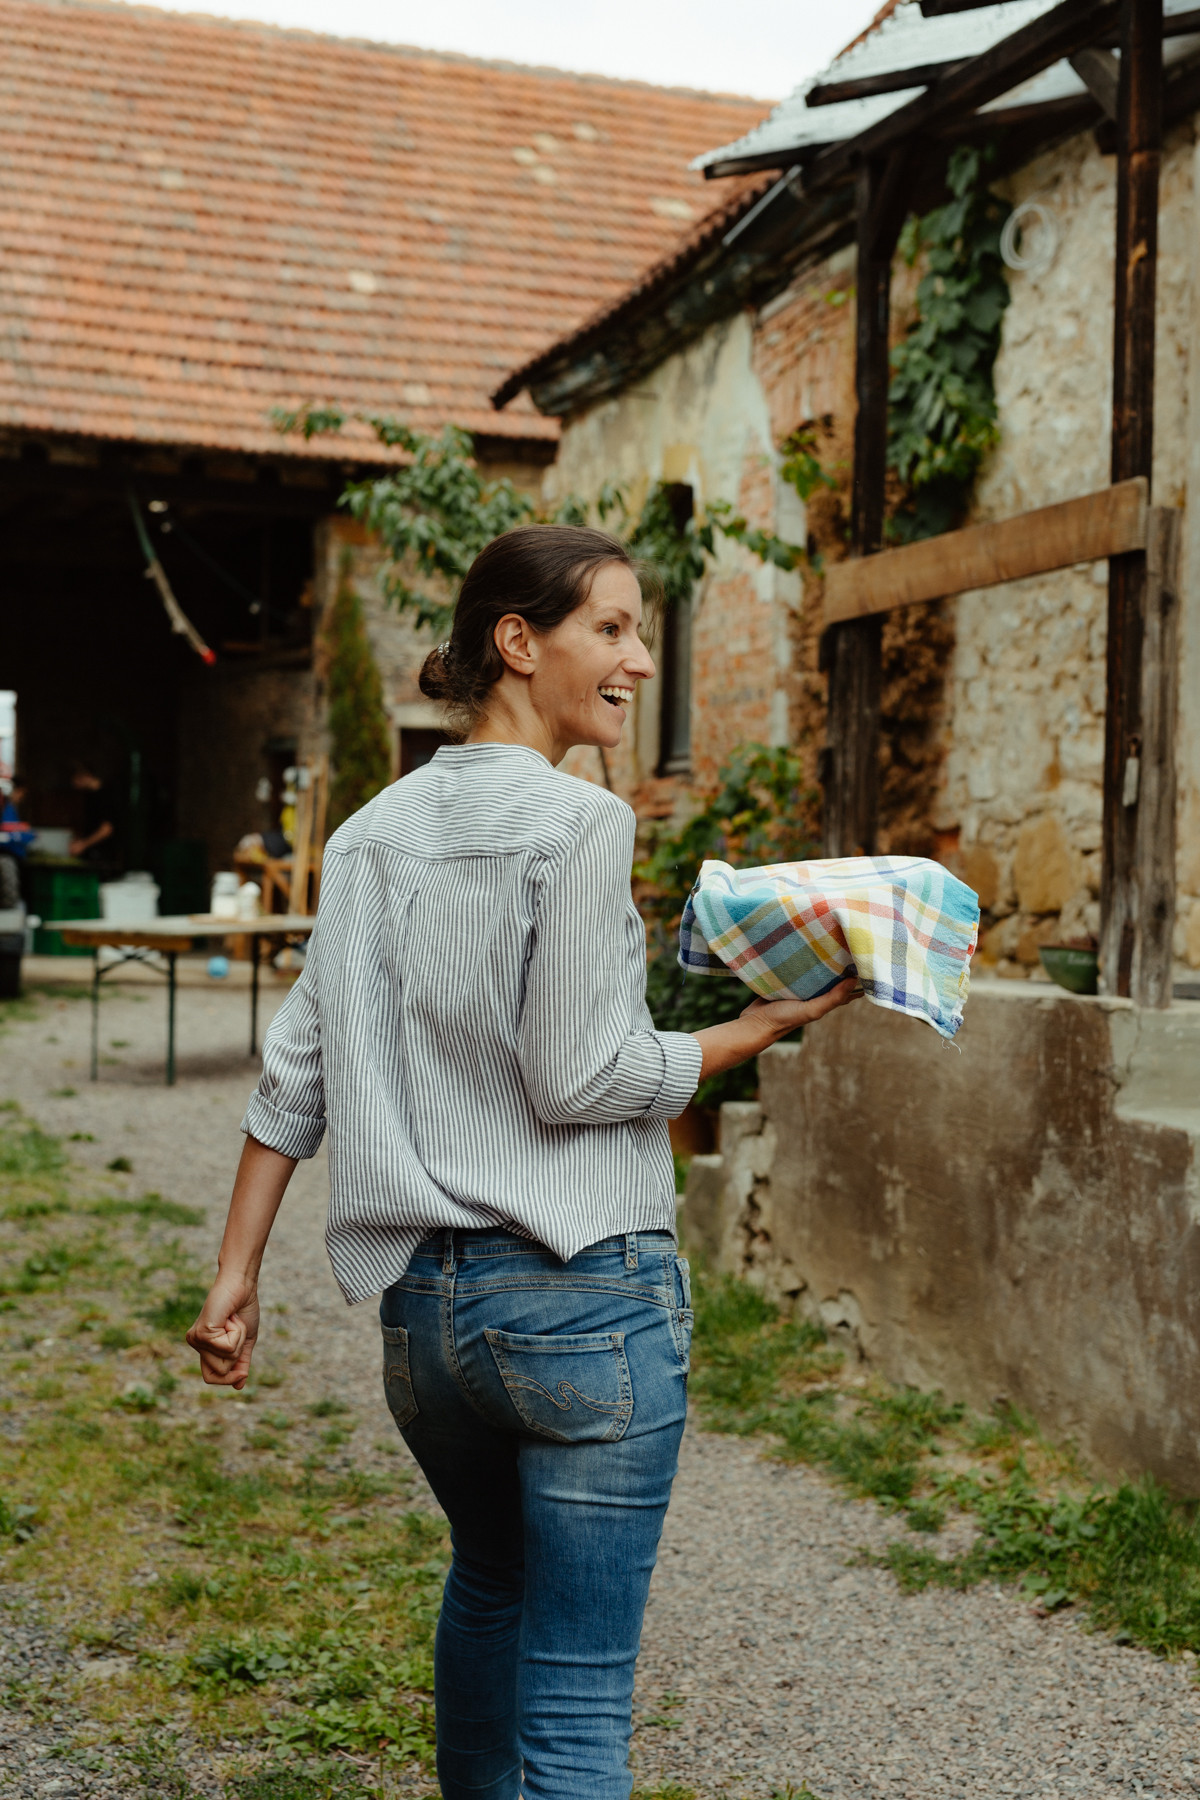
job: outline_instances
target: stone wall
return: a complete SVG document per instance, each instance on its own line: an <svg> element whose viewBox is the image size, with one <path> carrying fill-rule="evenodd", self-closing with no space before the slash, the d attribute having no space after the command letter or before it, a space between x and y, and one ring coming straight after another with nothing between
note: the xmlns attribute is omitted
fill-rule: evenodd
<svg viewBox="0 0 1200 1800"><path fill-rule="evenodd" d="M1098 563L963 596L950 604L956 637L946 698L944 777L933 807L933 828L959 843L962 870L980 893L989 916L982 954L1008 976L1036 972L1038 942L1098 930L1105 678L1107 563ZM1014 273L996 375L1002 440L977 484L974 517L1000 519L1104 486L1109 480L1115 159L1101 157L1089 133L1034 161L1007 184L1011 201L1038 200L1054 219L1060 245L1045 274ZM1171 137L1164 158L1160 226L1154 498L1162 504L1184 504L1197 417L1191 398L1196 222L1191 124ZM1200 965L1200 741L1185 697L1181 745L1180 953ZM1185 568L1185 696L1200 682L1195 549L1190 547Z"/></svg>
<svg viewBox="0 0 1200 1800"><path fill-rule="evenodd" d="M761 1102L722 1108L720 1157L694 1159L682 1215L687 1245L817 1319L889 1377L987 1408L1001 1395L1030 1412L1053 1437L1076 1442L1087 1463L1110 1474L1150 1470L1189 1494L1200 1494L1200 1188L1195 1157L1200 1127L1200 1003L1178 1003L1164 1014L1139 1013L1126 1001L1077 999L1056 989L977 981L957 1044L947 1047L926 1027L864 1004L830 1016L795 1045L778 1045L761 1059Z"/></svg>

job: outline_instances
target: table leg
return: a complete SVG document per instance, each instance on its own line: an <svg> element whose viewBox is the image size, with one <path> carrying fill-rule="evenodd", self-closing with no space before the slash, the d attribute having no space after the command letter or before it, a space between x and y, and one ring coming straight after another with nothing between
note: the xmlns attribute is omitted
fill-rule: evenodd
<svg viewBox="0 0 1200 1800"><path fill-rule="evenodd" d="M259 965L261 940L259 935L253 934L250 941L252 975L250 1035L249 1055L252 1059L258 1052L257 1033L259 993Z"/></svg>
<svg viewBox="0 0 1200 1800"><path fill-rule="evenodd" d="M90 1078L94 1083L98 1078L98 1035L100 992L100 977L99 946L93 950L91 1056L91 1069Z"/></svg>
<svg viewBox="0 0 1200 1800"><path fill-rule="evenodd" d="M176 968L177 953L170 950L167 954L168 966L168 1015L166 1081L166 1085L174 1085L176 1076L175 1065Z"/></svg>

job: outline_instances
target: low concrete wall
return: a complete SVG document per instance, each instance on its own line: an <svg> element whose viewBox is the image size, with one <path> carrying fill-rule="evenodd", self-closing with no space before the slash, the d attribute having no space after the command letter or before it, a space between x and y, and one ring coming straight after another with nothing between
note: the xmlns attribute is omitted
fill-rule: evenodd
<svg viewBox="0 0 1200 1800"><path fill-rule="evenodd" d="M694 1159L682 1216L687 1244L823 1321L895 1380L943 1390L981 1409L1003 1394L1059 1439L1073 1439L1087 1462L1108 1474L1151 1470L1185 1492L1200 1494L1200 1191L1195 1160L1200 1121L1200 1003L1180 1003L1161 1015L1136 1011L1127 1001L1077 999L1051 987L977 981L956 1046L945 1046L926 1028L864 1003L829 1017L796 1045L779 1045L762 1057L760 1103L722 1109L721 1156Z"/></svg>

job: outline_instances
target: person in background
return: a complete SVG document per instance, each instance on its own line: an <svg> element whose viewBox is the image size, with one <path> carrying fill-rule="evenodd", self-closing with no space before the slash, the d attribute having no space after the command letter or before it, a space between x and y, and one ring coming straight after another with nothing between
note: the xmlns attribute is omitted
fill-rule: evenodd
<svg viewBox="0 0 1200 1800"><path fill-rule="evenodd" d="M76 762L71 780L72 789L83 795L83 824L81 832L70 843L70 855L95 861L112 859L116 847L112 797L102 780L84 763Z"/></svg>
<svg viewBox="0 0 1200 1800"><path fill-rule="evenodd" d="M0 849L19 859L23 859L34 834L24 819L23 813L28 790L25 778L19 773L13 776L8 790L0 802Z"/></svg>
<svg viewBox="0 0 1200 1800"><path fill-rule="evenodd" d="M16 774L12 779L9 790L0 800L0 910L7 910L19 904L25 886L26 856L34 834L22 816L27 794L27 783L22 775Z"/></svg>

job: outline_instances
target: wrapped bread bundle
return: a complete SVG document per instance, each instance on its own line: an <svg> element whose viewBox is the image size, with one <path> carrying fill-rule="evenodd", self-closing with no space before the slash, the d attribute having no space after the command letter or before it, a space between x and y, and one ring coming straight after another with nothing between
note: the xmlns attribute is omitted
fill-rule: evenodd
<svg viewBox="0 0 1200 1800"><path fill-rule="evenodd" d="M848 975L857 975L867 998L882 1006L926 1021L944 1038L952 1038L961 1026L979 923L978 896L934 860L910 857L858 857L778 864L738 870L720 860L703 863L681 920L679 962L687 972L737 977L761 998L815 999Z"/></svg>

